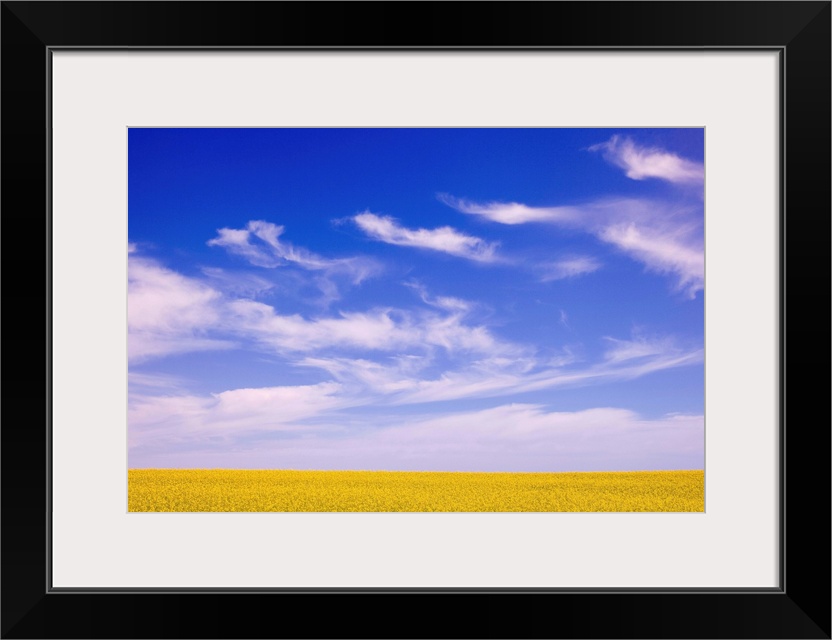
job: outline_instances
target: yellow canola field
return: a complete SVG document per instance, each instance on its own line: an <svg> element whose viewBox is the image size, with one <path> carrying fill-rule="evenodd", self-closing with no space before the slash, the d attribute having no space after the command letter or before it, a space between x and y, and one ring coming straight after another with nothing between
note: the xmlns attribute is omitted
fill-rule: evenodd
<svg viewBox="0 0 832 640"><path fill-rule="evenodd" d="M547 473L332 471L193 469L131 469L128 473L128 507L130 512L637 512L704 512L704 470L670 471Z"/></svg>

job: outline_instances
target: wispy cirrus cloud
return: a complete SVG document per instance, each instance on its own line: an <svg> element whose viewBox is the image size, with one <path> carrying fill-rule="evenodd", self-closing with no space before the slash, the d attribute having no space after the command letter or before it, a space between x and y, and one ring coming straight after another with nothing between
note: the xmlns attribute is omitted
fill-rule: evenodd
<svg viewBox="0 0 832 640"><path fill-rule="evenodd" d="M367 211L352 217L353 222L371 238L390 244L417 248L440 252L482 263L491 263L499 261L497 254L498 243L490 243L480 238L467 235L449 226L432 229L411 229L400 225L394 217L378 215Z"/></svg>
<svg viewBox="0 0 832 640"><path fill-rule="evenodd" d="M577 364L574 357L555 359L537 356L533 347L501 339L487 325L470 322L471 304L458 298L431 295L423 285L411 283L426 306L422 309L380 308L311 317L282 314L267 303L223 294L195 279L185 277L146 258L130 255L129 328L130 360L136 362L177 353L210 349L223 349L243 344L287 358L287 363L320 369L362 397L370 394L379 402L402 404L505 395L568 385L592 384L610 379L631 379L665 369L701 362L701 349L681 349L670 339L604 339L611 345L600 362Z"/></svg>
<svg viewBox="0 0 832 640"><path fill-rule="evenodd" d="M179 452L222 452L225 465L239 453L242 466L258 464L250 448L277 454L265 467L304 468L305 461L317 469L325 460L321 453L354 445L368 453L378 444L386 458L364 463L361 468L406 468L409 463L424 465L432 450L467 454L451 465L451 458L436 458L428 468L464 470L464 464L481 464L480 452L506 464L506 448L518 455L510 466L492 470L579 470L586 460L570 459L578 450L595 451L597 468L611 471L605 445L622 456L617 463L632 469L639 451L637 430L648 429L649 439L640 441L642 449L664 441L667 468L697 468L699 463L681 465L672 455L700 455L702 416L673 416L645 422L632 412L618 409L595 409L571 413L555 413L538 405L508 404L491 409L431 415L430 403L453 400L497 398L527 391L632 378L702 360L700 351L681 350L670 340L615 340L602 362L570 368L542 363L532 356L493 356L476 353L436 375L433 354L397 354L378 359L307 355L293 364L325 372L331 378L315 384L234 389L208 394L189 394L180 384L165 387L163 395L150 393L155 386L167 382L161 377L140 374L133 382L129 400L131 467L151 466ZM551 456L535 456L546 451L563 453L563 467L535 468L536 464L553 464ZM370 405L376 408L376 414L363 414L357 422L348 410ZM308 449L309 454L278 463L282 454ZM396 411L401 405L413 406L405 415ZM626 452L621 448L631 435L634 439ZM344 469L357 462L347 455ZM412 411L425 404L422 417ZM673 439L682 435L685 445ZM676 427L685 430L672 436Z"/></svg>
<svg viewBox="0 0 832 640"><path fill-rule="evenodd" d="M556 261L539 265L536 270L538 271L540 282L547 282L571 278L595 272L602 267L601 261L591 256L569 256Z"/></svg>
<svg viewBox="0 0 832 640"><path fill-rule="evenodd" d="M431 296L426 287L417 281L411 280L402 284L407 287L417 292L421 300L427 305L450 312L461 313L467 313L473 306L472 302L449 296Z"/></svg>
<svg viewBox="0 0 832 640"><path fill-rule="evenodd" d="M651 200L624 198L613 199L607 198L568 208L576 213L557 217L549 214L551 207L523 207L530 212L522 221L554 224L590 233L600 240L614 246L623 253L645 265L649 271L677 276L676 289L691 298L704 288L704 243L701 216L701 206L668 204ZM508 224L520 224L517 217L506 223L505 211L514 211L518 203L491 203L481 208L479 214L493 221ZM473 207L458 208L453 199L444 199L445 203L464 213L469 213ZM568 277L568 264L563 270L553 272ZM584 262L583 266L588 267L592 262ZM545 270L545 265L539 265L539 269ZM572 266L581 267L580 261Z"/></svg>
<svg viewBox="0 0 832 640"><path fill-rule="evenodd" d="M186 380L178 376L166 374L155 374L141 373L131 370L128 374L128 383L130 388L163 389L168 390L185 388Z"/></svg>
<svg viewBox="0 0 832 640"><path fill-rule="evenodd" d="M614 245L625 253L645 264L648 269L661 273L677 275L677 289L683 291L691 298L704 288L704 250L700 239L691 237L683 231L657 229L630 223L610 225L599 230L597 234L600 239Z"/></svg>
<svg viewBox="0 0 832 640"><path fill-rule="evenodd" d="M354 400L346 400L340 396L341 386L333 381L320 384L236 389L206 395L166 394L162 396L131 393L128 404L128 418L131 426L130 447L168 447L182 441L221 441L224 445L246 436L253 432L275 432L296 430L303 421L348 404L355 404Z"/></svg>
<svg viewBox="0 0 832 640"><path fill-rule="evenodd" d="M250 300L236 300L229 303L229 309L235 329L283 353L311 352L331 348L388 352L411 348L440 347L450 352L482 352L487 353L518 352L517 347L499 340L483 325L467 325L459 312L445 313L416 312L393 308L376 308L361 312L341 312L335 316L305 318L299 315L280 315L270 305Z"/></svg>
<svg viewBox="0 0 832 640"><path fill-rule="evenodd" d="M306 317L300 314L281 314L271 305L246 297L239 297L239 287L221 292L200 279L187 277L163 266L151 259L131 254L129 260L128 309L128 333L129 357L133 362L193 351L230 348L245 342L262 345L280 354L311 353L325 349L389 352L411 349L421 350L437 348L453 353L519 354L523 348L498 338L484 325L469 323L466 319L471 304L448 296L431 297L425 289L420 290L423 300L430 309L371 308L365 311L343 312ZM212 282L216 274L208 274Z"/></svg>
<svg viewBox="0 0 832 640"><path fill-rule="evenodd" d="M195 144L181 144L183 132L131 136L131 167L131 192L143 196L131 203L129 308L129 466L532 471L701 468L703 455L701 298L692 304L667 295L671 287L694 298L704 283L704 224L702 190L701 131L620 130L618 138L596 131L437 130L429 132L335 130L270 132L265 136L194 129ZM204 195L216 202L232 202L235 211L304 211L303 217L232 216L204 231ZM198 167L208 189L184 200L169 185L181 178L176 167ZM158 226L152 211L176 208L182 224ZM426 187L432 189L422 217L413 212ZM675 146L652 148L643 141L662 139ZM243 173L226 171L232 165L247 168ZM440 148L444 161L431 162ZM674 393L656 393L671 384ZM261 153L251 156L253 140Z"/></svg>
<svg viewBox="0 0 832 640"><path fill-rule="evenodd" d="M357 425L338 412L338 385L317 385L293 389L235 390L213 396L172 399L155 398L136 403L131 410L130 467L165 467L173 456L181 467L233 466L240 468L430 470L528 472L558 471L696 469L704 466L704 418L700 415L674 414L647 420L634 411L606 406L565 413L540 404L514 403L441 415L374 416ZM310 406L319 409L323 405L333 412L328 421L323 415L309 423ZM174 406L179 410L174 419L169 418Z"/></svg>
<svg viewBox="0 0 832 640"><path fill-rule="evenodd" d="M425 369L433 364L433 354L411 355L389 356L379 360L371 360L364 358L356 358L321 356L305 357L295 363L299 366L317 369L327 372L346 389L350 389L356 398L373 398L375 403L381 398L393 397L397 394L413 390L417 384Z"/></svg>
<svg viewBox="0 0 832 640"><path fill-rule="evenodd" d="M254 265L266 267L276 267L288 264L293 264L307 270L346 274L354 284L359 284L367 278L376 275L380 270L380 265L376 260L362 256L335 258L326 258L302 247L296 246L280 239L285 231L284 226L260 220L248 222L245 229L219 229L217 238L208 241L208 246L221 246L248 259ZM253 238L259 239L263 244L252 243Z"/></svg>
<svg viewBox="0 0 832 640"><path fill-rule="evenodd" d="M222 293L199 281L186 277L162 266L150 259L137 256L134 249L129 253L128 268L128 359L133 362L180 353L205 350L226 349L233 347L235 342L210 336L209 331L219 323L222 313Z"/></svg>
<svg viewBox="0 0 832 640"><path fill-rule="evenodd" d="M649 178L655 178L678 184L689 185L701 184L704 180L704 165L684 158L659 148L638 146L632 139L615 135L607 141L589 147L589 151L600 151L608 162L624 170L626 176L634 180L643 180Z"/></svg>
<svg viewBox="0 0 832 640"><path fill-rule="evenodd" d="M217 230L218 236L208 241L208 246L222 247L232 254L240 256L253 265L265 268L293 266L306 271L319 272L312 282L322 293L321 303L325 307L342 296L336 280L343 277L353 285L358 285L368 278L378 275L382 269L380 263L374 259L362 256L327 258L281 239L285 231L284 226L261 220L251 220L244 229L222 228Z"/></svg>
<svg viewBox="0 0 832 640"><path fill-rule="evenodd" d="M205 466L215 451L223 465L337 468L336 451L355 450L344 467L446 469L462 470L475 459L478 471L489 466L482 461L493 457L495 470L558 470L631 468L696 467L701 445L701 415L645 421L632 412L605 408L573 413L556 413L537 405L503 405L488 410L420 417L411 412L435 402L511 397L521 393L631 379L702 361L702 349L680 347L671 337L604 338L608 347L597 362L539 357L533 348L503 341L484 325L470 324L471 304L461 299L433 294L421 283L409 283L427 308L412 310L385 308L313 318L279 314L272 306L256 301L231 297L144 258L131 254L131 342L139 329L167 346L182 341L187 349L200 348L188 339L198 335L218 349L225 343L245 343L282 356L286 365L317 370L327 378L315 384L233 389L202 395L187 393L187 382L158 374L132 372L129 405L131 466L164 466L169 458L184 466L189 458ZM374 406L381 417L364 416L353 425L349 410L364 406ZM407 413L386 421L382 410L410 405ZM272 454L267 465L257 456L265 450Z"/></svg>
<svg viewBox="0 0 832 640"><path fill-rule="evenodd" d="M560 412L541 405L513 403L477 411L460 412L439 417L410 419L398 428L387 428L361 437L361 446L368 451L380 450L386 459L408 468L474 470L470 459L478 460L479 470L502 471L587 471L592 470L702 468L704 461L703 433L704 421L702 415L677 415L648 420L629 410L603 407L571 412ZM406 457L395 452L408 452Z"/></svg>
<svg viewBox="0 0 832 640"><path fill-rule="evenodd" d="M579 216L581 211L578 207L565 206L551 207L533 207L517 202L497 202L479 203L449 195L441 192L437 197L443 203L463 213L480 216L498 223L509 225L525 224L531 222L544 222L567 221L573 220Z"/></svg>
<svg viewBox="0 0 832 640"><path fill-rule="evenodd" d="M246 271L236 271L213 267L203 267L201 270L211 284L224 292L245 297L254 297L265 293L275 288L275 282Z"/></svg>
<svg viewBox="0 0 832 640"><path fill-rule="evenodd" d="M607 336L603 338L610 346L604 354L605 361L616 363L642 358L677 354L681 351L670 337L660 337L650 339L637 335L630 339L619 339Z"/></svg>
<svg viewBox="0 0 832 640"><path fill-rule="evenodd" d="M557 388L583 386L619 380L631 380L660 371L702 363L703 351L699 348L670 353L657 353L648 358L632 362L615 361L567 367L543 367L528 371L516 371L513 367L497 366L487 361L445 372L437 378L419 380L413 389L393 399L396 404L406 404L453 400L464 398L485 398Z"/></svg>
<svg viewBox="0 0 832 640"><path fill-rule="evenodd" d="M469 353L467 358L457 359L438 368L430 353L408 359L400 357L388 358L382 362L361 358L317 356L303 358L296 364L325 370L347 389L361 389L362 398L369 394L376 404L417 404L465 399L497 397L552 388L584 386L619 380L631 380L660 371L702 363L703 353L702 348L678 346L672 338L664 337L650 339L635 337L631 340L606 338L611 345L598 362L581 362L571 355L553 359L540 358L531 350L510 354Z"/></svg>
<svg viewBox="0 0 832 640"><path fill-rule="evenodd" d="M260 220L253 220L248 222L244 229L221 228L217 230L218 236L208 241L208 246L220 246L235 254L244 257L253 265L270 268L292 263L310 270L319 270L329 268L337 262L324 258L308 250L280 240L286 227ZM260 239L261 243L253 242Z"/></svg>

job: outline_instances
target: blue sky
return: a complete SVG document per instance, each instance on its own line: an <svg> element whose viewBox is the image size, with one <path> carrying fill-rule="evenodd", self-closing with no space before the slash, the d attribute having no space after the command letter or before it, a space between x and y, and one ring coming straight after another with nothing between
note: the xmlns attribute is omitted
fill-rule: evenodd
<svg viewBox="0 0 832 640"><path fill-rule="evenodd" d="M439 470L460 471L558 471L704 468L704 129L144 129L129 129L128 435L129 467Z"/></svg>

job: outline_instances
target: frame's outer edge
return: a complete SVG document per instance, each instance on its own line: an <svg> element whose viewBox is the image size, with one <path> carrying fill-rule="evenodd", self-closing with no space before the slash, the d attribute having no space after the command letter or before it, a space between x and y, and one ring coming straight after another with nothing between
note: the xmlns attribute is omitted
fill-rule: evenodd
<svg viewBox="0 0 832 640"><path fill-rule="evenodd" d="M432 637L445 607L460 624L440 635L524 637L685 637L830 638L829 406L820 407L819 398L828 399L829 373L814 379L797 373L816 370L817 352L828 365L830 261L830 2L758 2L484 3L473 10L470 3L374 3L2 2L3 186L2 300L8 309L1 326L4 340L2 460L2 637L267 637L278 633L300 637L391 634L369 614L350 627L341 614L294 622L276 614L305 596L260 594L224 599L220 594L174 595L146 594L103 595L46 593L46 513L40 500L47 494L46 431L39 425L44 399L48 302L41 287L47 280L48 227L41 205L47 201L47 47L214 46L423 46L488 48L492 46L641 47L785 47L784 157L788 179L781 229L785 236L780 268L793 322L787 327L784 301L781 310L781 328L789 346L788 362L781 342L782 394L787 367L793 384L782 416L792 427L784 452L788 482L783 484L786 506L783 593L661 594L531 594L521 599L489 593L473 598L426 593L417 601L382 595L389 613L408 621L407 635ZM373 611L368 600L317 594L315 603L337 612ZM429 608L433 615L414 615L413 605ZM412 30L407 34L396 30L404 16Z"/></svg>
<svg viewBox="0 0 832 640"><path fill-rule="evenodd" d="M2 190L0 196L2 215L2 305L6 311L2 318L2 448L2 481L0 485L3 529L0 541L0 574L2 578L2 636L6 638L12 624L22 619L35 619L45 591L45 522L47 486L45 473L46 437L43 411L48 404L45 397L46 327L45 318L47 290L44 286L47 276L45 257L47 230L45 211L46 123L46 76L44 72L45 48L43 42L4 5L0 14L2 52L0 72L2 79ZM27 237L28 249L10 239L15 237Z"/></svg>
<svg viewBox="0 0 832 640"><path fill-rule="evenodd" d="M467 2L420 3L332 2L311 7L302 2L245 3L221 1L201 3L197 13L192 2L177 0L163 3L133 1L88 3L71 1L32 2L11 0L3 3L48 46L127 47L270 46L291 47L436 47L459 48L524 47L770 47L786 44L820 13L827 2L798 0L701 2L694 1L666 2L570 2L546 3L485 2L475 7Z"/></svg>
<svg viewBox="0 0 832 640"><path fill-rule="evenodd" d="M830 247L832 200L830 196L830 174L832 170L830 155L830 112L832 105L830 82L832 75L830 21L832 7L826 2L821 11L786 46L785 61L784 119L787 125L784 142L784 240L780 246L790 262L781 264L784 292L788 297L788 308L784 300L781 307L784 341L781 350L784 456L785 536L784 553L785 571L783 577L786 594L829 635L831 593L829 575L818 576L818 569L830 567L830 500L829 463L830 441L828 402L822 409L817 405L819 397L829 398L830 308ZM808 378L809 373L817 370L817 354L824 353L825 374L815 379ZM786 373L792 376L786 399ZM819 420L818 431L808 427ZM815 505L825 505L819 514ZM794 319L789 326L787 314Z"/></svg>

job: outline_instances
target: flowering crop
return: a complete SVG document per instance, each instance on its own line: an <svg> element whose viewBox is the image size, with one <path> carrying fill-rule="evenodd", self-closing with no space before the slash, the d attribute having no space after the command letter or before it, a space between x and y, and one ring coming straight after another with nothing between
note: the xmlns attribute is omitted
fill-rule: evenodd
<svg viewBox="0 0 832 640"><path fill-rule="evenodd" d="M625 512L646 511L677 512L704 511L704 471L682 471L543 473L328 471L195 469L133 469L128 472L128 508L130 512L525 512Z"/></svg>

